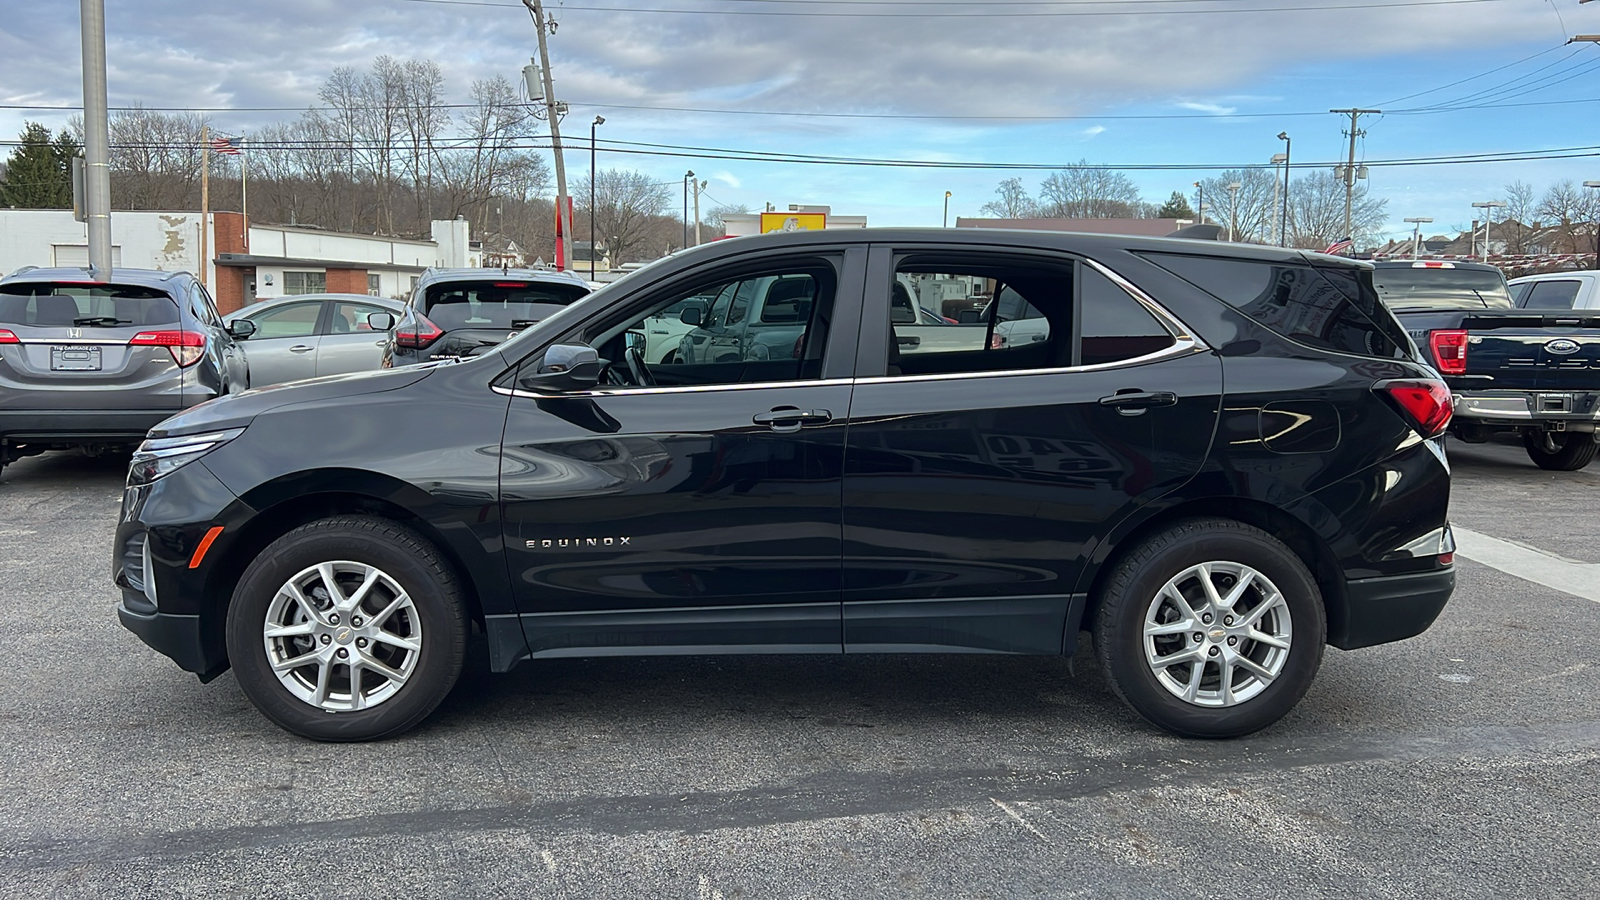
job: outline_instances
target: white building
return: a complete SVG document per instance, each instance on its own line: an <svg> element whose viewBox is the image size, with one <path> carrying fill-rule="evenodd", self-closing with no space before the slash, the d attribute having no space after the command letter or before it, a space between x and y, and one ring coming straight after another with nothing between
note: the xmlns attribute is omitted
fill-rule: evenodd
<svg viewBox="0 0 1600 900"><path fill-rule="evenodd" d="M482 265L482 248L471 239L465 219L433 221L432 240L425 241L373 235L347 234L297 226L251 225L246 242L242 214L215 211L209 228L205 277L222 311L228 312L259 297L329 291L405 298L422 271L430 266L469 267ZM199 272L201 260L200 213L193 212L114 211L112 215L112 266ZM0 209L0 274L26 266L87 266L86 224L74 220L71 210L32 210Z"/></svg>

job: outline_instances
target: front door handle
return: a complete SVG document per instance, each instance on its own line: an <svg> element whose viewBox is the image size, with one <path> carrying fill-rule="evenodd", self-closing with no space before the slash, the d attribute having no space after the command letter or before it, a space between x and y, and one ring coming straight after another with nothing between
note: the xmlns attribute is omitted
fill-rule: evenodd
<svg viewBox="0 0 1600 900"><path fill-rule="evenodd" d="M825 424L832 421L831 411L824 409L801 410L793 407L779 407L765 413L756 414L752 418L753 424L768 425L774 432L785 433L792 433L804 427Z"/></svg>
<svg viewBox="0 0 1600 900"><path fill-rule="evenodd" d="M1176 393L1164 391L1143 391L1135 389L1126 389L1109 396L1100 398L1099 403L1103 406L1114 408L1121 414L1127 416L1141 415L1147 408L1174 406L1177 402Z"/></svg>
<svg viewBox="0 0 1600 900"><path fill-rule="evenodd" d="M296 345L289 348L289 352L296 353L303 353L312 351L314 347L307 345Z"/></svg>

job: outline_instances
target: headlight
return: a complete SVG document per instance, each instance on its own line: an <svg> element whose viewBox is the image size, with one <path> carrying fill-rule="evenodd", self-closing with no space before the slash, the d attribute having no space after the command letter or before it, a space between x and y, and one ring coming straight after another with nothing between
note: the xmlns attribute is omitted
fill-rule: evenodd
<svg viewBox="0 0 1600 900"><path fill-rule="evenodd" d="M148 484L197 459L243 433L243 427L200 434L145 440L133 455L130 465L127 483L130 487Z"/></svg>

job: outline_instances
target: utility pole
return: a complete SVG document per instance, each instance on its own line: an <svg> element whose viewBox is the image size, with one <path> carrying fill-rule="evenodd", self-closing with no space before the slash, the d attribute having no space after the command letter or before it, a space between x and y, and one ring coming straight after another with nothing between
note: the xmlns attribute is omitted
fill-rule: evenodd
<svg viewBox="0 0 1600 900"><path fill-rule="evenodd" d="M1287 247L1287 223L1290 198L1290 173L1292 141L1287 132L1280 132L1278 139L1285 141L1282 202L1279 227L1279 247Z"/></svg>
<svg viewBox="0 0 1600 900"><path fill-rule="evenodd" d="M1349 152L1347 164L1344 171L1344 180L1346 191L1346 197L1344 223L1345 237L1353 240L1353 195L1357 172L1355 165L1356 142L1358 137L1366 135L1358 127L1359 116L1381 114L1381 110L1373 110L1353 108L1329 110L1333 113L1349 115L1351 119L1351 126L1347 133L1349 137ZM1354 253L1353 243L1350 252Z"/></svg>
<svg viewBox="0 0 1600 900"><path fill-rule="evenodd" d="M559 128L559 107L554 94L550 60L546 37L546 30L554 31L555 23L546 19L541 0L522 0L536 24L540 65L553 151L558 193L556 200L556 213L557 223L556 250L557 268L565 270L571 265L570 247L572 228L570 201L568 196L562 143Z"/></svg>
<svg viewBox="0 0 1600 900"><path fill-rule="evenodd" d="M200 140L202 152L201 185L200 263L199 279L202 287L208 287L208 263L210 255L209 236L209 164L210 138L208 125L202 125Z"/></svg>
<svg viewBox="0 0 1600 900"><path fill-rule="evenodd" d="M90 277L97 281L109 281L112 274L112 242L110 220L109 142L104 5L103 0L80 0L85 151L85 198Z"/></svg>
<svg viewBox="0 0 1600 900"><path fill-rule="evenodd" d="M700 201L699 199L702 189L708 185L708 181L702 180L696 180L693 185L694 189L694 246L701 246L701 230Z"/></svg>
<svg viewBox="0 0 1600 900"><path fill-rule="evenodd" d="M1595 218L1595 254L1594 269L1600 272L1600 211L1597 211ZM1600 189L1600 180L1583 181L1583 187L1587 189Z"/></svg>

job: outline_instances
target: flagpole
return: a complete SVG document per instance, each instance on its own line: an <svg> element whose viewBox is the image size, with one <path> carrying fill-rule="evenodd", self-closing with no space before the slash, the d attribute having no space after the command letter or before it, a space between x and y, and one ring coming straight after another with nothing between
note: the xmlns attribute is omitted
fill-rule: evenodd
<svg viewBox="0 0 1600 900"><path fill-rule="evenodd" d="M201 139L202 149L201 193L201 209L202 215L200 241L200 267L199 277L202 287L208 287L208 268L209 246L208 228L209 220L209 129L207 125L202 125Z"/></svg>
<svg viewBox="0 0 1600 900"><path fill-rule="evenodd" d="M243 219L243 244L245 253L249 254L249 226L247 184L248 156L247 147L244 139L241 135L239 142L241 161L241 200Z"/></svg>

